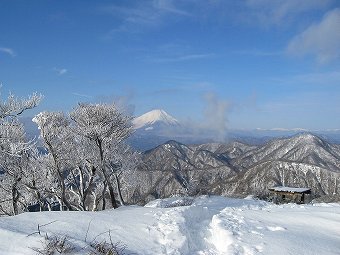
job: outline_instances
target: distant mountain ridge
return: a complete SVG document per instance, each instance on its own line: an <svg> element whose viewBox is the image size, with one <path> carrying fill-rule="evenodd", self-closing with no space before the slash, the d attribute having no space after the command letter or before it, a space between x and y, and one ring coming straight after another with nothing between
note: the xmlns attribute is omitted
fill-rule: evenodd
<svg viewBox="0 0 340 255"><path fill-rule="evenodd" d="M306 133L288 138L274 140L260 146L254 146L236 142L228 144L212 143L197 145L187 145L172 140L144 153L143 158L143 164L137 172L141 184L135 192L141 198L148 201L148 196L155 198L170 196L177 193L202 194L217 194L237 196L256 195L263 196L268 192L268 188L275 186L310 187L315 197L335 197L340 201L340 146L328 143L318 136Z"/></svg>
<svg viewBox="0 0 340 255"><path fill-rule="evenodd" d="M238 160L237 165L244 167L248 167L255 163L268 160L282 160L294 162L297 162L320 166L332 171L340 171L340 153L337 146L332 145L315 135L308 133L304 133L288 138L276 139L254 150L243 155Z"/></svg>
<svg viewBox="0 0 340 255"><path fill-rule="evenodd" d="M175 140L187 144L200 144L214 142L217 135L208 130L191 125L186 122L182 122L177 119L162 109L156 109L135 118L132 122L135 132L129 140L130 144L137 149L143 151L151 149L170 140ZM285 137L290 137L294 135L306 133L311 131L302 128L284 129L286 128L259 129L245 130L229 129L226 133L226 141L230 142L239 141L243 143L255 145L262 145L273 139ZM340 130L321 130L313 132L328 142L340 144Z"/></svg>

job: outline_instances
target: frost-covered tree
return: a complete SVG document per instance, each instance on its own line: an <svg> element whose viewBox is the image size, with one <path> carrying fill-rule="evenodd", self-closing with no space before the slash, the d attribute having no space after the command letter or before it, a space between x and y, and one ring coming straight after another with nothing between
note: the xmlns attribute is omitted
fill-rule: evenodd
<svg viewBox="0 0 340 255"><path fill-rule="evenodd" d="M98 169L96 161L94 160L96 157L96 153L92 149L90 145L88 140L87 140L75 133L73 133L73 149L72 151L73 165L69 172L67 176L67 181L69 189L70 194L72 198L72 204L80 210L97 210L97 206L102 197L101 196L101 186L102 180L98 173Z"/></svg>
<svg viewBox="0 0 340 255"><path fill-rule="evenodd" d="M102 209L106 209L106 200L108 192L112 206L116 209L117 205L115 196L116 192L122 205L124 203L121 192L122 180L125 185L127 178L123 179L123 172L132 171L136 165L137 161L137 154L130 149L125 143L125 139L132 133L131 121L131 117L126 116L119 111L114 104L79 104L70 114L70 118L59 112L43 112L34 117L33 121L37 123L41 133L40 136L48 152L44 159L45 167L49 173L50 191L56 198L59 202L61 206L71 210L98 210L100 204Z"/></svg>
<svg viewBox="0 0 340 255"><path fill-rule="evenodd" d="M74 132L89 142L87 144L95 154L95 157L90 160L93 166L97 167L98 173L102 180L102 209L106 209L105 193L108 190L112 207L116 208L118 207L115 196L114 185L112 178L112 168L120 168L120 164L114 158L113 144L118 145L122 144L130 135L132 132L131 117L125 115L117 108L115 104L80 104L69 114L74 124Z"/></svg>
<svg viewBox="0 0 340 255"><path fill-rule="evenodd" d="M112 207L118 207L115 197L117 193L120 203L124 204L123 194L131 181L131 175L138 161L138 154L125 144L125 140L129 137L132 131L131 117L125 115L113 104L80 104L70 113L69 117L60 112L43 112L34 117L33 121L39 126L41 138L46 150L46 154L39 154L34 143L26 140L24 127L18 120L17 116L38 104L41 99L40 95L34 94L26 99L19 99L11 94L6 101L0 101L0 214L14 215L28 209L28 205L39 205L41 210L48 208L55 200L60 205L60 209L75 210L98 210L100 205L102 210L107 207L106 200L109 196Z"/></svg>
<svg viewBox="0 0 340 255"><path fill-rule="evenodd" d="M11 158L6 162L4 162L6 171L0 176L0 196L4 198L3 203L0 204L0 210L3 214L10 215L17 214L24 211L27 211L30 206L35 206L39 205L40 210L41 210L48 205L49 199L48 201L49 194L45 192L48 176L42 167L40 160L41 155L36 148L33 147L32 149L23 151L21 154L16 157Z"/></svg>
<svg viewBox="0 0 340 255"><path fill-rule="evenodd" d="M68 210L88 210L87 202L89 202L89 195L96 187L94 184L96 180L96 168L89 159L93 158L92 153L88 145L88 141L73 132L70 119L64 114L60 112L41 112L32 119L38 126L40 130L40 137L47 151L47 153L43 159L45 167L49 174L49 179L48 184L50 195L59 201L60 209L66 208Z"/></svg>
<svg viewBox="0 0 340 255"><path fill-rule="evenodd" d="M140 153L135 151L128 145L125 143L121 142L119 143L112 143L109 148L110 154L110 159L108 162L107 168L110 173L111 181L115 184L118 197L121 205L124 205L123 192L128 193L130 188L137 185L135 184L136 179L134 173L136 168L140 162Z"/></svg>
<svg viewBox="0 0 340 255"><path fill-rule="evenodd" d="M23 194L28 205L33 206L38 206L35 210L43 210L47 209L51 210L51 201L52 203L50 188L53 178L49 172L46 166L45 161L46 155L42 154L37 148L33 148L28 155L28 158L26 166L26 170L24 173L22 181L24 189Z"/></svg>
<svg viewBox="0 0 340 255"><path fill-rule="evenodd" d="M26 99L21 99L16 97L11 93L5 101L0 98L0 213L8 215L17 214L24 209L27 205L26 197L24 196L25 186L23 180L26 180L27 172L31 170L29 168L32 152L34 149L34 142L26 140L23 124L19 122L17 117L25 111L38 105L43 96L36 94L36 93Z"/></svg>
<svg viewBox="0 0 340 255"><path fill-rule="evenodd" d="M63 113L59 112L41 112L32 119L37 124L40 131L40 136L48 152L45 158L45 165L51 175L50 183L48 184L50 191L60 203L60 208L62 211L65 206L67 210L72 210L72 207L67 196L67 182L66 178L71 167L72 169L72 149L73 144L72 140L73 138L69 126L69 121Z"/></svg>
<svg viewBox="0 0 340 255"><path fill-rule="evenodd" d="M31 109L37 106L40 102L42 98L41 94L34 93L26 99L21 99L10 93L10 94L7 99L8 100L1 100L0 98L0 119L3 120L7 118L8 117L16 117L23 113L25 111L29 109Z"/></svg>
<svg viewBox="0 0 340 255"><path fill-rule="evenodd" d="M23 169L20 169L23 167L26 153L24 152L29 148L25 141L25 134L23 126L16 119L12 119L7 121L2 121L0 130L1 134L1 142L0 146L1 150L1 167L4 173L1 175L0 188L0 194L2 194L2 201L3 203L7 202L5 206L4 203L0 208L2 212L9 215L14 214L18 214L19 210L19 199L22 197L19 192L23 173Z"/></svg>

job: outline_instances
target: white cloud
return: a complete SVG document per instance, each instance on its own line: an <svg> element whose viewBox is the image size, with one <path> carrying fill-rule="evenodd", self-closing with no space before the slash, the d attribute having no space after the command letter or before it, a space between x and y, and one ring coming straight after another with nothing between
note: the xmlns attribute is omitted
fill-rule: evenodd
<svg viewBox="0 0 340 255"><path fill-rule="evenodd" d="M162 10L166 12L175 14L179 15L190 16L192 15L188 12L184 10L180 9L176 7L175 6L174 1L164 0L157 0L153 2L154 9L155 8Z"/></svg>
<svg viewBox="0 0 340 255"><path fill-rule="evenodd" d="M195 60L211 58L215 56L214 54L189 54L187 55L182 55L166 58L155 58L150 60L153 62L159 63L174 62L181 62Z"/></svg>
<svg viewBox="0 0 340 255"><path fill-rule="evenodd" d="M340 9L337 8L325 14L320 23L314 24L310 26L304 31L293 38L288 45L287 52L290 54L303 56L304 55L311 55L315 56L318 62L322 64L330 62L334 60L340 59Z"/></svg>
<svg viewBox="0 0 340 255"><path fill-rule="evenodd" d="M295 25L296 21L305 22L311 18L310 13L324 11L334 6L335 0L246 0L234 1L208 0L160 0L142 1L132 0L119 4L115 3L106 5L99 9L100 13L105 13L114 16L118 22L115 28L110 30L107 36L109 39L115 32L132 32L137 33L146 28L158 28L176 22L183 20L197 21L201 24L206 22L216 24L223 23L224 25L225 20L252 25L264 27Z"/></svg>
<svg viewBox="0 0 340 255"><path fill-rule="evenodd" d="M61 75L66 73L67 71L67 69L62 69L60 70L59 71L60 76Z"/></svg>
<svg viewBox="0 0 340 255"><path fill-rule="evenodd" d="M299 84L303 83L308 84L316 84L332 86L337 86L340 82L340 71L332 71L328 72L324 72L312 73L302 74L292 77L292 80Z"/></svg>
<svg viewBox="0 0 340 255"><path fill-rule="evenodd" d="M54 71L60 75L66 74L68 71L67 69L63 68L55 68L57 67L53 68Z"/></svg>
<svg viewBox="0 0 340 255"><path fill-rule="evenodd" d="M269 79L270 83L274 83L279 85L282 86L311 86L315 87L315 86L319 87L323 86L332 87L338 87L338 86L340 82L340 70L332 70L334 71L314 72L306 73L302 73L290 76L277 77L273 77Z"/></svg>
<svg viewBox="0 0 340 255"><path fill-rule="evenodd" d="M270 51L260 50L254 49L256 50L241 50L232 52L232 53L242 55L249 55L259 57L265 57L278 56L282 55L283 52L279 51Z"/></svg>
<svg viewBox="0 0 340 255"><path fill-rule="evenodd" d="M120 25L110 31L108 36L110 37L111 34L117 32L133 32L138 31L142 27L157 27L166 24L165 19L173 16L177 17L184 16L192 16L189 12L183 9L177 8L175 1L171 0L156 0L152 1L132 1L127 4L123 5L113 4L106 6L100 9L101 12L108 13L114 16L120 20Z"/></svg>
<svg viewBox="0 0 340 255"><path fill-rule="evenodd" d="M6 53L7 54L11 56L11 57L15 57L16 55L16 54L13 49L10 48L0 47L0 52Z"/></svg>
<svg viewBox="0 0 340 255"><path fill-rule="evenodd" d="M74 92L71 94L78 97L82 97L90 99L93 97L91 96L86 94L76 93L78 92Z"/></svg>
<svg viewBox="0 0 340 255"><path fill-rule="evenodd" d="M289 23L294 20L298 19L302 14L310 11L323 9L327 7L334 1L330 0L272 0L247 0L245 3L249 13L244 17L254 24L254 21L264 26L281 25Z"/></svg>

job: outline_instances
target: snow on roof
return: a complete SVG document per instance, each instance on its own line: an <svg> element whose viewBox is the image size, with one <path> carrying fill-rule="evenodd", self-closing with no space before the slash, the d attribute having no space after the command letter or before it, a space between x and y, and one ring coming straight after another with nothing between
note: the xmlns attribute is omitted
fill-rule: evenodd
<svg viewBox="0 0 340 255"><path fill-rule="evenodd" d="M310 188L300 188L290 187L280 186L276 186L278 187L274 187L269 190L273 191L284 192L299 193L302 193L310 191Z"/></svg>

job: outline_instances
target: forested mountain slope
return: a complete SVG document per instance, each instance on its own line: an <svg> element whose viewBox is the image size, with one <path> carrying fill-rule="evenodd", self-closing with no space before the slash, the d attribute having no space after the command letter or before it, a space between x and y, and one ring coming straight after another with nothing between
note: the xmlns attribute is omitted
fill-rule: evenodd
<svg viewBox="0 0 340 255"><path fill-rule="evenodd" d="M273 140L261 146L251 146L238 142L227 144L212 143L199 145L185 145L172 140L144 153L143 158L143 163L136 173L139 183L129 195L133 202L139 197L146 201L152 198L165 197L178 193L199 194L205 193L241 196L252 194L265 195L270 187L280 185L312 188L313 197L327 196L335 198L339 196L340 188L340 153L339 146L328 143L319 137L312 134L306 133L289 138Z"/></svg>

